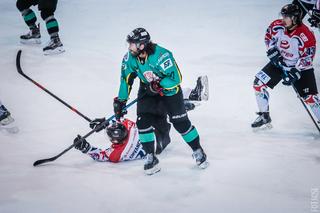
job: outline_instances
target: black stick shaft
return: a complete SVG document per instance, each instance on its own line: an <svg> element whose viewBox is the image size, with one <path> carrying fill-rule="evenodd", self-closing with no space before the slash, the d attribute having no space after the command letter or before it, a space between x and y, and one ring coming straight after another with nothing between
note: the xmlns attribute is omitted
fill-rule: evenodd
<svg viewBox="0 0 320 213"><path fill-rule="evenodd" d="M21 67L20 59L21 57L22 50L19 50L17 54L16 61L16 65L18 73L22 75L24 77L30 81L38 87L44 91L57 100L61 103L63 104L74 112L76 113L89 122L93 121L92 120L78 111L77 109L71 106L67 103L48 90L43 86L34 80L32 79L24 73Z"/></svg>

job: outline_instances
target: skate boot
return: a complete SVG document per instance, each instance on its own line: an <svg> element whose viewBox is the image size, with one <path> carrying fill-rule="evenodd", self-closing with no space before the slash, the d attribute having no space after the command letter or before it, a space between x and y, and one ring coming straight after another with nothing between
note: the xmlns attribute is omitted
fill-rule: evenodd
<svg viewBox="0 0 320 213"><path fill-rule="evenodd" d="M256 119L251 125L252 128L257 129L255 128L260 129L258 128L263 129L270 129L272 128L271 121L272 121L270 116L269 113L270 112L257 112L258 117Z"/></svg>
<svg viewBox="0 0 320 213"><path fill-rule="evenodd" d="M202 148L198 148L200 149L195 150L192 155L195 160L196 160L196 164L197 164L199 168L204 169L208 167L209 166L209 162L207 161L207 157Z"/></svg>
<svg viewBox="0 0 320 213"><path fill-rule="evenodd" d="M20 36L20 42L23 44L40 44L41 42L41 37L39 25L38 24L38 28L36 25L33 27L31 27L30 31L26 34Z"/></svg>
<svg viewBox="0 0 320 213"><path fill-rule="evenodd" d="M189 100L198 101L207 101L209 97L208 76L201 76L199 77L198 77L196 86L191 92L189 96Z"/></svg>
<svg viewBox="0 0 320 213"><path fill-rule="evenodd" d="M62 42L60 40L59 36L55 36L54 38L53 36L47 46L43 48L44 55L50 55L59 54L65 52L65 50L64 50Z"/></svg>
<svg viewBox="0 0 320 213"><path fill-rule="evenodd" d="M144 168L145 174L150 175L152 175L160 171L161 168L159 166L159 161L156 156L152 153L148 153L150 154L147 154L145 164L144 163Z"/></svg>
<svg viewBox="0 0 320 213"><path fill-rule="evenodd" d="M11 116L10 112L2 105L0 107L0 130L3 129L10 133L17 133L19 131L18 127L14 126L13 121L14 123L14 119Z"/></svg>

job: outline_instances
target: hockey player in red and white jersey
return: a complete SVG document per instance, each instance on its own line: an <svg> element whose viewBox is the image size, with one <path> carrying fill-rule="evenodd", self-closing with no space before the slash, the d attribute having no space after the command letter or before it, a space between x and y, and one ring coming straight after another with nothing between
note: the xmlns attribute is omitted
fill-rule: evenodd
<svg viewBox="0 0 320 213"><path fill-rule="evenodd" d="M83 141L79 143L75 146L75 148L88 155L93 159L97 161L104 162L112 162L116 163L118 162L127 161L144 158L146 154L142 147L142 145L139 140L138 129L135 123L128 119L124 119L122 122L114 121L106 128L106 133L111 143L111 146L104 149L98 148L93 146L79 136L74 139L74 143L78 143L78 139ZM187 111L193 110L197 106L196 102L203 101L207 101L209 97L208 79L207 76L200 76L197 80L196 88L192 89L188 88L183 88L184 103ZM156 154L160 154L164 150L171 140L169 134L170 128L169 124L169 128L164 131L160 131L155 127L156 150Z"/></svg>
<svg viewBox="0 0 320 213"><path fill-rule="evenodd" d="M302 23L302 13L299 7L293 4L289 4L284 6L281 10L282 19L279 19L272 22L268 28L265 37L265 42L267 49L267 55L271 61L256 74L253 86L254 89L259 110L257 119L251 124L252 128L268 127L271 128L271 118L269 112L269 94L267 90L269 88L273 89L282 79L282 84L289 86L293 85L305 103L310 106L312 111L319 121L320 119L320 103L319 101L317 87L314 74L313 63L316 47L316 41L313 33L307 26Z"/></svg>
<svg viewBox="0 0 320 213"><path fill-rule="evenodd" d="M106 128L106 132L111 142L111 146L105 149L95 148L97 147L91 146L85 139L74 148L81 150L85 154L87 154L93 159L97 161L104 162L112 162L116 163L122 161L126 161L138 159L144 157L146 153L145 153L139 140L138 131L135 123L130 120L126 119L120 123L115 121L110 125ZM74 142L80 139L79 135Z"/></svg>

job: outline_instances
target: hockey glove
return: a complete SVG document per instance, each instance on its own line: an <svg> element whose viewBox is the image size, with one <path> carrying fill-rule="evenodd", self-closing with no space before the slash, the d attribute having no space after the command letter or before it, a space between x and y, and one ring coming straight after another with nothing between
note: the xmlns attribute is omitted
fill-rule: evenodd
<svg viewBox="0 0 320 213"><path fill-rule="evenodd" d="M127 115L127 111L125 110L124 109L126 105L126 101L120 100L119 101L118 97L115 97L114 100L113 105L114 109L114 113L117 121L121 120L119 119L122 118L126 113Z"/></svg>
<svg viewBox="0 0 320 213"><path fill-rule="evenodd" d="M320 27L319 25L320 23L320 10L315 9L312 11L312 15L311 18L308 19L308 20L311 25L311 27Z"/></svg>
<svg viewBox="0 0 320 213"><path fill-rule="evenodd" d="M281 62L279 61L282 61L282 57L279 51L276 47L272 47L274 48L270 48L267 52L267 55L270 60L274 65L279 66L277 65Z"/></svg>
<svg viewBox="0 0 320 213"><path fill-rule="evenodd" d="M282 84L288 86L292 85L293 84L298 80L301 78L301 74L300 71L295 68L291 68L289 71L285 72L285 75L284 75Z"/></svg>
<svg viewBox="0 0 320 213"><path fill-rule="evenodd" d="M155 94L159 94L161 96L165 95L163 93L163 89L160 85L160 80L158 80L150 82L149 88L151 92Z"/></svg>
<svg viewBox="0 0 320 213"><path fill-rule="evenodd" d="M82 139L80 135L78 135L74 140L75 148L79 150L83 153L85 154L90 150L91 146L83 137Z"/></svg>
<svg viewBox="0 0 320 213"><path fill-rule="evenodd" d="M110 124L108 123L103 123L105 122L105 118L98 118L94 119L94 120L90 122L89 126L91 129L95 129L96 132L99 132L104 129Z"/></svg>

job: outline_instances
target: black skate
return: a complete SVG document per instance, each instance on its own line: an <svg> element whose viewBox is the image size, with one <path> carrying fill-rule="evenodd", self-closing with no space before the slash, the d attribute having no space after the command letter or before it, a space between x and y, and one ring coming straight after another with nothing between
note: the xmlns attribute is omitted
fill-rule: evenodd
<svg viewBox="0 0 320 213"><path fill-rule="evenodd" d="M1 107L0 105L0 130L4 129L5 130L10 133L17 133L19 131L18 127L17 127L13 125L14 120L11 116L10 112L2 105Z"/></svg>
<svg viewBox="0 0 320 213"><path fill-rule="evenodd" d="M199 168L204 169L208 167L209 166L209 162L207 161L207 157L202 148L200 148L195 151L194 151L192 155L195 160L196 160L196 164L197 164Z"/></svg>
<svg viewBox="0 0 320 213"><path fill-rule="evenodd" d="M189 96L189 100L198 101L207 101L209 97L208 76L201 76L199 77L198 77L196 86L191 92Z"/></svg>
<svg viewBox="0 0 320 213"><path fill-rule="evenodd" d="M159 161L157 157L152 153L148 154L147 153L145 164L144 163L144 168L145 174L150 175L152 175L160 171L161 168L159 166Z"/></svg>
<svg viewBox="0 0 320 213"><path fill-rule="evenodd" d="M20 36L20 42L23 44L40 44L41 42L41 36L39 26L39 24L37 28L37 26L31 28L29 32L26 34Z"/></svg>
<svg viewBox="0 0 320 213"><path fill-rule="evenodd" d="M257 129L270 129L272 128L271 121L272 121L270 116L269 113L270 112L257 112L258 117L256 119L251 125L252 128Z"/></svg>
<svg viewBox="0 0 320 213"><path fill-rule="evenodd" d="M59 54L65 52L65 50L64 50L62 42L61 42L59 37L57 36L52 38L51 39L47 46L43 48L44 55L50 55Z"/></svg>

